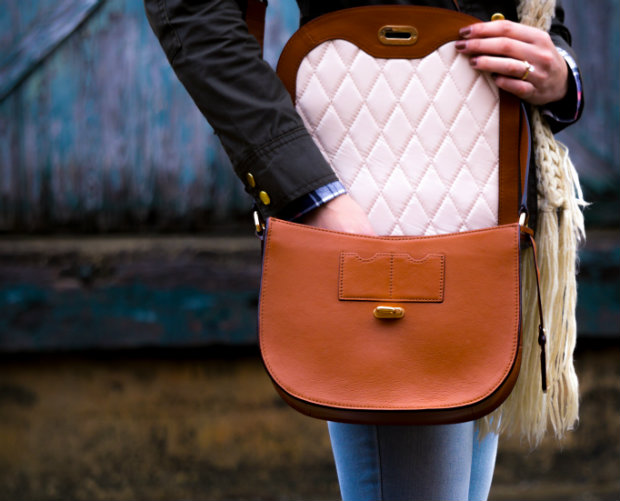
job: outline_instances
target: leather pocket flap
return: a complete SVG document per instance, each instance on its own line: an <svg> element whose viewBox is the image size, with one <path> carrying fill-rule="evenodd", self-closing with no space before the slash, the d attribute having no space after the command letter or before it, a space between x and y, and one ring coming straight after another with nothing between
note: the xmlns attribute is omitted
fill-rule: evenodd
<svg viewBox="0 0 620 501"><path fill-rule="evenodd" d="M421 302L442 302L444 294L444 278L445 256L438 254L428 254L421 258L417 259L406 253L378 253L366 258L354 252L343 252L340 256L339 287L339 300L376 301Z"/></svg>

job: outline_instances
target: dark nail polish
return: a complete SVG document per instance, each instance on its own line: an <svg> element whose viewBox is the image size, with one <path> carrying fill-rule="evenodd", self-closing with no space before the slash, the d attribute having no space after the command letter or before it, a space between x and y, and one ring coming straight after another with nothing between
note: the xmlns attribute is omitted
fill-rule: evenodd
<svg viewBox="0 0 620 501"><path fill-rule="evenodd" d="M465 49L467 45L465 41L456 41L455 46L456 50L463 50Z"/></svg>
<svg viewBox="0 0 620 501"><path fill-rule="evenodd" d="M459 30L459 35L464 38L466 38L470 35L471 31L471 28L469 27L464 27Z"/></svg>

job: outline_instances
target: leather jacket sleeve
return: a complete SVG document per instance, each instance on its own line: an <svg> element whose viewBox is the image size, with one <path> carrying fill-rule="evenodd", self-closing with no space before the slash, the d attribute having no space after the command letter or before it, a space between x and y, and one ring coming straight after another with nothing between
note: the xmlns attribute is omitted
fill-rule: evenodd
<svg viewBox="0 0 620 501"><path fill-rule="evenodd" d="M577 57L571 46L572 38L569 30L564 24L564 20L565 16L563 8L561 6L556 7L555 16L550 31L550 35L556 47L569 57L574 65L573 69L568 61L569 66L568 79L568 89L566 95L562 100L548 104L543 107L543 112L550 127L554 133L558 132L575 122L579 119L582 113L584 105L582 84L578 70L576 70L577 62Z"/></svg>
<svg viewBox="0 0 620 501"><path fill-rule="evenodd" d="M148 19L178 77L219 137L239 177L265 216L273 215L300 196L336 180L335 174L311 139L294 108L289 95L270 66L262 60L258 43L247 31L240 6L233 0L144 0Z"/></svg>

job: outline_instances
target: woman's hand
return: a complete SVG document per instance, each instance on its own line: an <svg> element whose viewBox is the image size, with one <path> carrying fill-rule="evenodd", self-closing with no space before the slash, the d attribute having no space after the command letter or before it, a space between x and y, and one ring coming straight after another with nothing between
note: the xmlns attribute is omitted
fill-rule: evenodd
<svg viewBox="0 0 620 501"><path fill-rule="evenodd" d="M304 216L301 221L302 223L326 229L350 233L374 235L375 233L371 226L367 216L363 210L350 196L345 194L335 198L323 205L313 210Z"/></svg>
<svg viewBox="0 0 620 501"><path fill-rule="evenodd" d="M470 57L470 63L475 68L492 74L498 87L512 93L531 104L540 105L558 101L564 97L568 88L567 80L568 70L565 60L556 49L548 33L542 30L510 21L503 20L474 24L461 29L460 34L463 39L456 42L457 51Z"/></svg>

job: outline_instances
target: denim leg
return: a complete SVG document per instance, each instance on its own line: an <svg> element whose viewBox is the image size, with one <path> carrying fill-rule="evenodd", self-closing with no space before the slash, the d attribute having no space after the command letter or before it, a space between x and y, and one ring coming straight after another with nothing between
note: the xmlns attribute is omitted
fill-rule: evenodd
<svg viewBox="0 0 620 501"><path fill-rule="evenodd" d="M447 501L468 501L470 494L470 478L476 486L472 495L478 496L484 491L488 492L494 464L496 440L492 437L476 445L474 422L437 426L388 426L354 425L330 422L328 423L343 501L398 501L402 500ZM476 461L476 469L472 472L472 461ZM471 479L473 472L477 478Z"/></svg>
<svg viewBox="0 0 620 501"><path fill-rule="evenodd" d="M481 441L479 440L477 425L473 444L472 465L472 469L469 494L469 501L485 501L488 497L491 485L498 447L498 435L494 433L490 433Z"/></svg>
<svg viewBox="0 0 620 501"><path fill-rule="evenodd" d="M379 453L377 430L376 426L327 422L337 471L341 494L343 501L379 501L383 499L381 493L381 467Z"/></svg>

